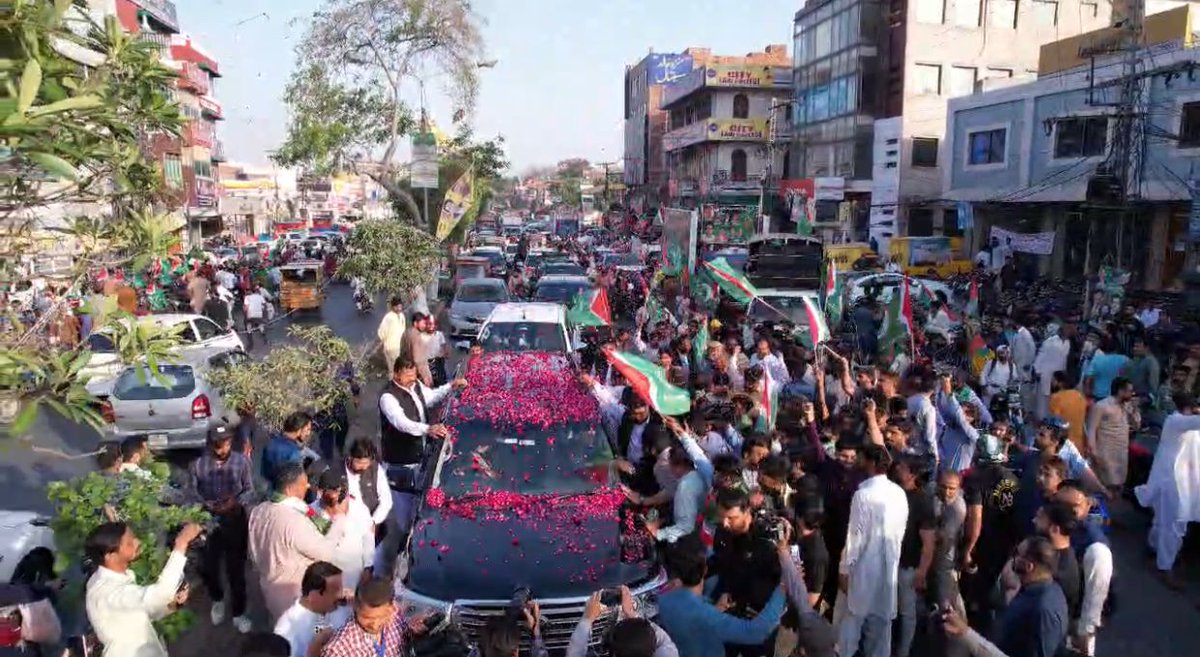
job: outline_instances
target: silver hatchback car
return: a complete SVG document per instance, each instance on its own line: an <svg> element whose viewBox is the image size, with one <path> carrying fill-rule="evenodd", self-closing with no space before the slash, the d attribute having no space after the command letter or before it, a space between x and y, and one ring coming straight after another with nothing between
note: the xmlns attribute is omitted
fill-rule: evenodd
<svg viewBox="0 0 1200 657"><path fill-rule="evenodd" d="M210 427L236 425L240 419L235 409L227 407L220 393L208 380L208 374L217 368L236 367L249 358L240 350L195 350L173 363L159 365L159 376L152 375L144 365L126 367L116 378L99 388L88 387L94 394L103 399L101 410L106 422L105 439L119 440L136 435L146 435L149 448L155 451L203 447Z"/></svg>

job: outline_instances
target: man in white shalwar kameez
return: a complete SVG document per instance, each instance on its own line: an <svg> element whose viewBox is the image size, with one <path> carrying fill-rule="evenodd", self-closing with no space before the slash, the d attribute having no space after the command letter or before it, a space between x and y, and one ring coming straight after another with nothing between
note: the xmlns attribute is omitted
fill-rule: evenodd
<svg viewBox="0 0 1200 657"><path fill-rule="evenodd" d="M1136 487L1134 491L1140 504L1153 509L1154 515L1148 538L1151 549L1155 551L1157 566L1166 582L1174 587L1180 586L1171 571L1186 534L1189 522L1200 522L1200 415L1196 399L1190 395L1176 395L1177 411L1165 420L1154 458L1151 472L1146 484Z"/></svg>
<svg viewBox="0 0 1200 657"><path fill-rule="evenodd" d="M897 599L900 551L909 513L907 497L903 489L887 478L891 458L882 446L871 444L862 449L861 463L868 477L859 487L852 498L848 534L839 569L839 592L835 606L834 621L839 630L838 645L840 655L858 655L862 657L888 657L892 651L891 628L897 613Z"/></svg>
<svg viewBox="0 0 1200 657"><path fill-rule="evenodd" d="M403 339L407 329L407 322L401 297L396 296L391 298L388 311L384 316L377 330L377 336L381 343L387 369L390 373L402 350Z"/></svg>
<svg viewBox="0 0 1200 657"><path fill-rule="evenodd" d="M1047 328L1047 335L1038 352L1033 364L1033 368L1037 378L1036 416L1039 421L1049 415L1048 402L1052 393L1051 384L1054 372L1066 370L1071 344L1059 335L1059 327L1055 324L1049 324Z"/></svg>

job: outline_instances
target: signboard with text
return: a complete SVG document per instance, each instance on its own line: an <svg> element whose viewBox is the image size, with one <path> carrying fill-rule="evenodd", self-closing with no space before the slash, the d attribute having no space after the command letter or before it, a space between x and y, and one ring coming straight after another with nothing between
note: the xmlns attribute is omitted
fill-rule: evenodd
<svg viewBox="0 0 1200 657"><path fill-rule="evenodd" d="M706 86L715 87L773 87L775 82L771 66L757 65L714 65L708 67L706 73Z"/></svg>
<svg viewBox="0 0 1200 657"><path fill-rule="evenodd" d="M767 119L718 119L709 121L708 134L708 139L718 141L762 141L767 139L769 128Z"/></svg>
<svg viewBox="0 0 1200 657"><path fill-rule="evenodd" d="M410 166L411 186L415 189L437 189L439 185L439 167L436 137L433 133L425 132L414 134L412 141L412 161Z"/></svg>

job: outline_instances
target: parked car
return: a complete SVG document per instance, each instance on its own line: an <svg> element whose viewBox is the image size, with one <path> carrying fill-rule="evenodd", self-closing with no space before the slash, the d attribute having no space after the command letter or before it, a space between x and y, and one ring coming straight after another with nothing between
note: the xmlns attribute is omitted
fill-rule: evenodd
<svg viewBox="0 0 1200 657"><path fill-rule="evenodd" d="M861 275L856 274L847 274L848 283L846 287L849 302L852 306L860 299L870 293L875 293L878 301L885 304L890 301L893 293L905 278L909 279L910 293L915 301L922 292L922 287L931 296L939 292L945 294L947 299L953 299L953 289L944 282L929 279L909 277L899 273L869 273Z"/></svg>
<svg viewBox="0 0 1200 657"><path fill-rule="evenodd" d="M495 307L479 331L479 339L485 351L538 351L568 353L573 344L566 320L565 306L555 303L518 302L500 304Z"/></svg>
<svg viewBox="0 0 1200 657"><path fill-rule="evenodd" d="M104 433L106 439L119 441L134 435L146 435L149 448L156 451L203 447L211 427L236 425L240 419L235 409L228 407L220 393L210 382L209 374L217 368L237 367L248 359L244 351L215 348L191 351L174 363L160 364L157 376L144 364L128 366L111 382L88 383L89 392L104 400L101 406L101 413L107 423Z"/></svg>
<svg viewBox="0 0 1200 657"><path fill-rule="evenodd" d="M473 249L469 255L486 258L489 262L489 275L497 276L505 273L507 266L506 258L502 246L483 246Z"/></svg>
<svg viewBox="0 0 1200 657"><path fill-rule="evenodd" d="M54 578L54 558L55 544L49 518L31 511L17 510L0 510L0 577L0 583L12 583L15 579L23 583L44 583Z"/></svg>
<svg viewBox="0 0 1200 657"><path fill-rule="evenodd" d="M235 330L225 330L204 316L187 313L167 313L136 318L140 322L146 322L158 327L179 327L180 344L177 349L182 356L193 350L203 350L222 349L228 351L244 349L242 340ZM87 336L86 343L91 355L88 362L78 375L92 382L101 382L117 376L124 368L116 352L112 337L102 329Z"/></svg>
<svg viewBox="0 0 1200 657"><path fill-rule="evenodd" d="M543 276L555 275L566 276L586 276L586 270L581 266L573 262L565 261L559 262L545 262L542 266L540 272Z"/></svg>
<svg viewBox="0 0 1200 657"><path fill-rule="evenodd" d="M463 281L458 287L449 306L449 315L451 330L451 337L473 337L478 335L480 328L495 307L510 300L506 286L503 280L495 278L476 278Z"/></svg>

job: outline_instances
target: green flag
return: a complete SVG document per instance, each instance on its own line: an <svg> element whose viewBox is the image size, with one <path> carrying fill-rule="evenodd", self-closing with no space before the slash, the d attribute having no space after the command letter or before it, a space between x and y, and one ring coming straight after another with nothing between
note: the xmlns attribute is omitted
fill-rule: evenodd
<svg viewBox="0 0 1200 657"><path fill-rule="evenodd" d="M576 297L572 305L567 312L567 320L575 326L607 326L612 324L611 313L605 289L600 288L581 291Z"/></svg>
<svg viewBox="0 0 1200 657"><path fill-rule="evenodd" d="M697 371L699 364L703 362L707 355L707 345L710 340L709 327L709 319L707 315L701 317L697 333L693 338L692 343L692 360L691 367L692 371Z"/></svg>
<svg viewBox="0 0 1200 657"><path fill-rule="evenodd" d="M688 392L669 383L663 368L639 356L614 350L610 350L605 353L609 361L625 379L634 391L656 411L665 416L676 416L685 414L690 410L691 402Z"/></svg>
<svg viewBox="0 0 1200 657"><path fill-rule="evenodd" d="M738 302L748 304L755 298L759 296L756 288L743 273L735 270L723 256L710 261L705 261L704 265L707 272L718 284L721 290Z"/></svg>

